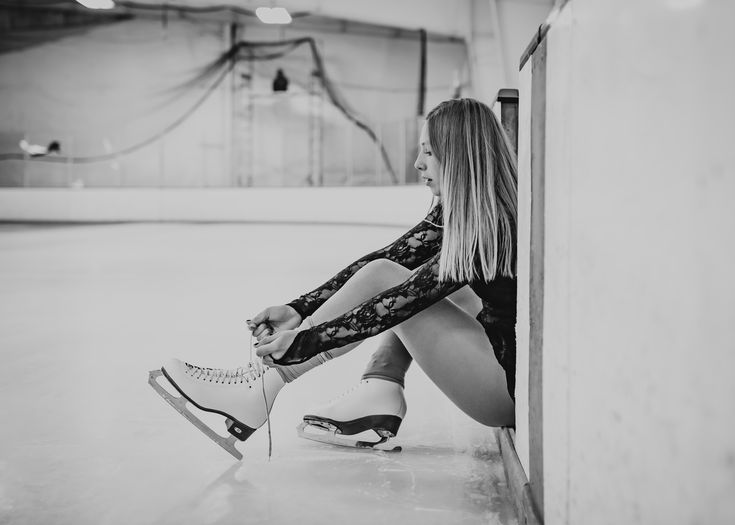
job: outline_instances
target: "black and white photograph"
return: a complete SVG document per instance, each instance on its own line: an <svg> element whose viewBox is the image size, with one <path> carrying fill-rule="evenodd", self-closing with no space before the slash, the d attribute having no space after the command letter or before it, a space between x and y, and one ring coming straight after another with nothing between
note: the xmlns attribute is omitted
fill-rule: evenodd
<svg viewBox="0 0 735 525"><path fill-rule="evenodd" d="M0 0L0 525L379 525L733 525L735 512L735 1L728 0Z"/></svg>

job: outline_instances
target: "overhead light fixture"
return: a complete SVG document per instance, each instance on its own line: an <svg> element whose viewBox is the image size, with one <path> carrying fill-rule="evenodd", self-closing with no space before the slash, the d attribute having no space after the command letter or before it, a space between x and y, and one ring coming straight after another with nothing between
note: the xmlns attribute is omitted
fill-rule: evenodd
<svg viewBox="0 0 735 525"><path fill-rule="evenodd" d="M85 7L92 9L111 9L115 7L115 4L113 0L78 0L76 1Z"/></svg>
<svg viewBox="0 0 735 525"><path fill-rule="evenodd" d="M264 24L291 24L292 18L286 9L282 7L258 7L256 10L256 15Z"/></svg>

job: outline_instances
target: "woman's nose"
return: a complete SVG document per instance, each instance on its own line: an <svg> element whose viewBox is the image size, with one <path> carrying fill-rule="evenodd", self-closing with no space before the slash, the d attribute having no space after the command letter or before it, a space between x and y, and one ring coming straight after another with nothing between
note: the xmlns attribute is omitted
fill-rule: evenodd
<svg viewBox="0 0 735 525"><path fill-rule="evenodd" d="M421 160L418 156L414 164L415 169L422 171L425 169L425 165Z"/></svg>

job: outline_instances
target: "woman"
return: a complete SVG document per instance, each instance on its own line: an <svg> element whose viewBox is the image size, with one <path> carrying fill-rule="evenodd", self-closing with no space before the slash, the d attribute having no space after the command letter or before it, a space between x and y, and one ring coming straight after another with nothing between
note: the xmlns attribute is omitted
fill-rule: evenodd
<svg viewBox="0 0 735 525"><path fill-rule="evenodd" d="M424 220L391 244L356 261L321 286L285 305L268 307L247 323L257 340L257 354L267 366L232 370L208 369L172 360L161 370L177 389L201 408L228 416L232 434L243 440L264 423L279 390L310 369L348 351L367 338L383 333L379 349L373 356L358 387L347 396L304 417L306 422L352 434L371 429L383 436L395 435L406 412L402 382L412 358L458 407L478 422L495 427L514 424L516 277L517 175L514 156L498 119L487 106L470 98L445 101L429 113L421 132L415 166L438 202ZM472 292L481 299L482 309L476 316L459 306L455 299Z"/></svg>

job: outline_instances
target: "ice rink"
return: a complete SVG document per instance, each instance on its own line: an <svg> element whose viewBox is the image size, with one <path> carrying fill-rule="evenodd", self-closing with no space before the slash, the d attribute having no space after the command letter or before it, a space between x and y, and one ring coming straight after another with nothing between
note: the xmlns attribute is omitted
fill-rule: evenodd
<svg viewBox="0 0 735 525"><path fill-rule="evenodd" d="M238 463L166 404L147 384L148 371L159 367L171 355L205 366L235 367L248 361L250 337L244 321L266 306L287 301L319 285L352 260L395 239L402 228L329 225L151 224L0 226L0 420L0 523L39 525L290 523L374 524L379 523L466 524L514 523L494 430L477 424L453 406L414 364L407 379L408 414L395 441L404 452L392 453L349 450L298 439L295 429L306 409L335 397L356 383L376 342L369 340L350 354L313 371L281 391L272 413L273 455L269 461L266 427L238 446L246 458Z"/></svg>

